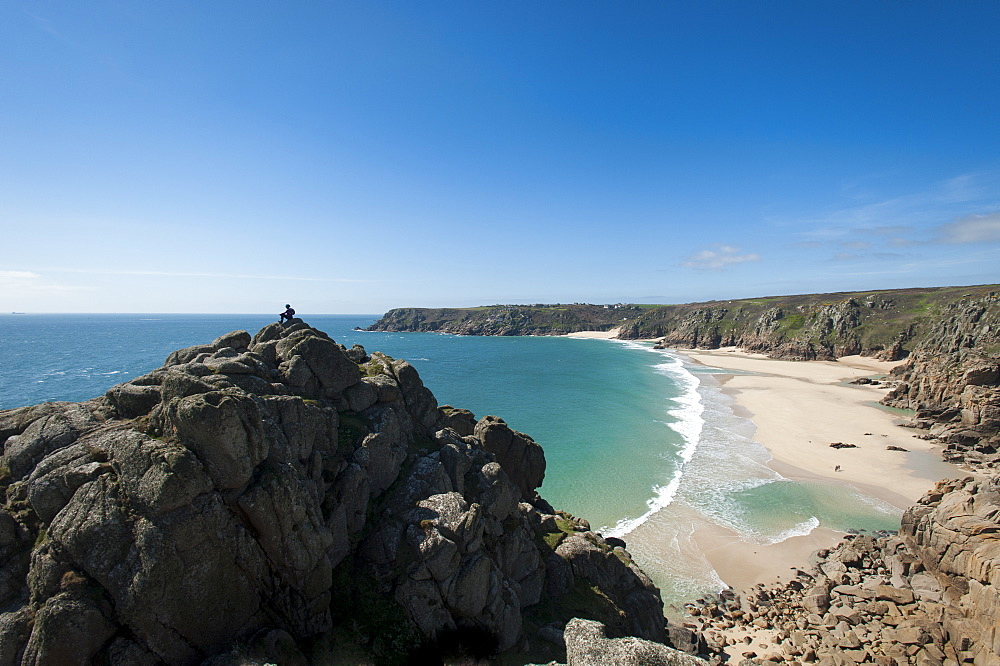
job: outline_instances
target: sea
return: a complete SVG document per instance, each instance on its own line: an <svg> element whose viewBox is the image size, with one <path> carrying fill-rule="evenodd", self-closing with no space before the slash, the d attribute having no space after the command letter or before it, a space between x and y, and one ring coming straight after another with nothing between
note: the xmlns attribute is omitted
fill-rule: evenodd
<svg viewBox="0 0 1000 666"><path fill-rule="evenodd" d="M440 403L469 409L478 417L497 414L515 429L528 434L544 447L548 467L540 492L552 505L589 521L594 529L626 540L634 557L661 589L666 603L676 605L722 589L723 582L691 541L691 524L705 521L729 529L750 546L775 543L823 527L839 531L899 529L900 510L842 485L788 480L768 467L769 454L754 438L754 423L738 415L718 380L722 371L695 364L682 355L641 342L543 336L485 337L361 331L379 315L313 315L304 319L346 346L357 344L411 362ZM49 401L83 401L100 395L112 386L156 369L176 349L209 342L221 334L240 329L253 333L277 318L270 315L90 314L0 314L0 410Z"/></svg>

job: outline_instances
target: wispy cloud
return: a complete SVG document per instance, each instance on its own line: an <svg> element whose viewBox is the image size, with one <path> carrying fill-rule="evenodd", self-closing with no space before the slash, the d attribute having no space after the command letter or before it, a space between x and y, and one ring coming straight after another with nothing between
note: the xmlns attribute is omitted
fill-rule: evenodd
<svg viewBox="0 0 1000 666"><path fill-rule="evenodd" d="M718 245L711 249L707 249L690 256L683 262L681 266L693 268L719 270L728 266L751 262L760 261L760 256L753 253L741 254L738 247L726 245Z"/></svg>
<svg viewBox="0 0 1000 666"><path fill-rule="evenodd" d="M986 243L1000 242L1000 211L990 213L981 215L969 215L958 219L953 222L941 226L938 230L938 241L955 244Z"/></svg>
<svg viewBox="0 0 1000 666"><path fill-rule="evenodd" d="M16 270L0 270L0 294L19 295L45 293L62 293L86 291L91 288L78 285L69 285L51 281L46 279L40 274L28 271Z"/></svg>
<svg viewBox="0 0 1000 666"><path fill-rule="evenodd" d="M845 276L876 276L913 274L919 276L935 269L977 265L992 265L996 263L996 252L979 252L948 259L930 260L923 258L918 260L879 265L875 268L870 268L870 264L867 260L858 262L853 269L838 268L836 273L830 275Z"/></svg>
<svg viewBox="0 0 1000 666"><path fill-rule="evenodd" d="M932 184L924 190L825 212L821 214L790 219L784 222L800 228L801 247L808 243L838 241L869 240L876 244L900 247L929 242L945 220L959 218L967 227L988 225L989 214L982 215L983 211L995 211L1000 193L1000 186L996 174L965 174ZM941 229L942 235L950 232L949 238L960 232L957 226L953 229ZM979 242L975 241L947 241L952 242Z"/></svg>
<svg viewBox="0 0 1000 666"><path fill-rule="evenodd" d="M838 252L834 254L831 260L836 262L857 261L878 260L883 261L904 259L910 256L905 254L886 252L857 253L844 251L846 252Z"/></svg>
<svg viewBox="0 0 1000 666"><path fill-rule="evenodd" d="M962 175L932 184L923 190L830 211L817 215L782 221L799 227L794 246L804 251L827 252L826 261L842 264L859 261L901 262L918 257L908 249L918 249L920 257L927 261L942 245L1000 243L1000 179L996 173L976 173Z"/></svg>
<svg viewBox="0 0 1000 666"><path fill-rule="evenodd" d="M184 272L141 270L76 269L65 268L44 269L48 272L99 275L121 275L144 276L217 278L232 279L301 281L316 282L347 283L354 283L373 282L374 280L347 278L329 278L287 275L193 272Z"/></svg>

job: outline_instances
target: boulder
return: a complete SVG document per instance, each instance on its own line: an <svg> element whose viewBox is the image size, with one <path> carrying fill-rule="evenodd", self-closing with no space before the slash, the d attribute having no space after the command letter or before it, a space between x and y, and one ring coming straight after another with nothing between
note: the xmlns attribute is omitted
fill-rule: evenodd
<svg viewBox="0 0 1000 666"><path fill-rule="evenodd" d="M219 391L214 391L173 400L166 406L164 428L198 456L216 487L221 490L242 488L248 483L255 468L268 454L268 444L264 437L259 407L254 400L244 395Z"/></svg>
<svg viewBox="0 0 1000 666"><path fill-rule="evenodd" d="M567 624L564 634L567 657L567 666L606 666L611 663L620 666L705 666L708 662L684 653L659 643L631 637L623 638L607 638L604 625L598 622L575 618Z"/></svg>
<svg viewBox="0 0 1000 666"><path fill-rule="evenodd" d="M442 427L450 428L461 436L468 436L474 434L476 425L476 419L471 411L464 409L457 409L449 405L441 406L442 415L440 421Z"/></svg>
<svg viewBox="0 0 1000 666"><path fill-rule="evenodd" d="M52 664L87 666L98 651L115 633L116 625L102 613L98 603L87 595L64 592L49 599L35 614L32 631L20 663L24 666L41 666Z"/></svg>
<svg viewBox="0 0 1000 666"><path fill-rule="evenodd" d="M216 338L210 345L217 350L229 348L239 351L248 349L251 343L252 338L248 332L243 330L237 330L222 335Z"/></svg>
<svg viewBox="0 0 1000 666"><path fill-rule="evenodd" d="M161 400L160 386L142 386L131 383L125 383L114 386L106 392L105 396L120 416L127 418L148 414Z"/></svg>
<svg viewBox="0 0 1000 666"><path fill-rule="evenodd" d="M830 589L828 584L822 583L813 587L802 597L801 606L809 613L821 615L829 610L830 604Z"/></svg>
<svg viewBox="0 0 1000 666"><path fill-rule="evenodd" d="M510 429L503 420L495 416L486 416L477 423L474 433L476 438L482 441L486 450L495 455L497 460L513 483L520 489L522 498L530 502L536 495L535 490L543 483L545 468L545 460L541 447L525 434Z"/></svg>
<svg viewBox="0 0 1000 666"><path fill-rule="evenodd" d="M290 383L312 394L321 390L323 396L330 397L338 395L346 388L360 381L361 375L357 364L350 359L335 343L327 338L316 335L304 335L297 338L292 338L291 343L284 347L279 343L277 349L279 355L290 361L297 356L305 366L301 369L288 371L289 379L305 376L305 369L318 383L318 387L314 388L306 381L296 379Z"/></svg>
<svg viewBox="0 0 1000 666"><path fill-rule="evenodd" d="M902 589L888 585L880 585L876 587L876 592L878 600L890 601L896 604L908 604L913 603L915 599L912 589Z"/></svg>

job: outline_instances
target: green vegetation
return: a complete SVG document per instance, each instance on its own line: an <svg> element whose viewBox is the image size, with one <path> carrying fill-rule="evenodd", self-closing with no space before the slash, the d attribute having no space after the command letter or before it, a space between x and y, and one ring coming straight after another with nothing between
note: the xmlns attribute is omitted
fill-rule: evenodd
<svg viewBox="0 0 1000 666"><path fill-rule="evenodd" d="M541 538L547 547L554 551L568 535L575 532L575 523L567 519L561 518L556 518L556 525L559 531L550 532L543 534Z"/></svg>
<svg viewBox="0 0 1000 666"><path fill-rule="evenodd" d="M621 339L663 339L667 346L710 348L732 345L785 358L828 359L847 354L883 354L896 358L910 352L926 334L932 321L951 304L963 299L980 298L1000 290L1000 284L962 287L926 288L766 297L674 305L632 304L598 305L578 303L568 304L491 305L472 308L425 309L407 308L391 310L368 330L407 331L433 331L469 335L556 335L585 330L605 331L621 326Z"/></svg>
<svg viewBox="0 0 1000 666"><path fill-rule="evenodd" d="M407 452L411 454L425 455L430 452L438 450L441 446L434 441L426 436L416 435L407 444Z"/></svg>
<svg viewBox="0 0 1000 666"><path fill-rule="evenodd" d="M338 413L339 417L338 422L338 449L348 449L354 446L368 433L368 429L362 418L352 411L344 411Z"/></svg>
<svg viewBox="0 0 1000 666"><path fill-rule="evenodd" d="M359 365L362 377L373 377L384 374L384 367L378 361L370 360L369 362Z"/></svg>
<svg viewBox="0 0 1000 666"><path fill-rule="evenodd" d="M585 330L607 330L622 324L623 320L636 319L645 311L658 306L646 305L618 304L611 306L576 303L567 304L495 305L470 308L421 309L405 308L392 310L368 330L417 331L436 331L472 335L556 335Z"/></svg>
<svg viewBox="0 0 1000 666"><path fill-rule="evenodd" d="M624 635L628 632L623 622L624 615L609 597L596 586L583 579L578 579L572 589L567 594L555 598L544 595L541 602L523 610L523 622L527 633L533 632L546 625L555 622L563 625L574 617L596 620L604 624L612 637Z"/></svg>
<svg viewBox="0 0 1000 666"><path fill-rule="evenodd" d="M877 353L899 344L905 355L922 339L932 321L950 304L965 298L981 298L1000 289L1000 285L983 285L972 287L955 287L819 294L758 298L667 306L651 309L624 327L621 338L665 338L668 344L680 347L708 347L731 344L762 352L784 354L789 357L830 358L846 353ZM783 352L782 345L798 345ZM781 316L775 318L775 310L780 310Z"/></svg>
<svg viewBox="0 0 1000 666"><path fill-rule="evenodd" d="M342 640L366 651L374 664L390 666L406 664L408 655L416 650L423 642L421 633L409 618L404 609L383 590L376 581L353 567L350 560L346 560L333 571L332 597L330 606L334 624L342 627Z"/></svg>

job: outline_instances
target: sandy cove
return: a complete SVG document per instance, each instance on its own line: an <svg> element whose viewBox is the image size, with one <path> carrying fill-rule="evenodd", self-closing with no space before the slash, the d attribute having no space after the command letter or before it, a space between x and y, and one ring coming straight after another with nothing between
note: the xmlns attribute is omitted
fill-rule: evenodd
<svg viewBox="0 0 1000 666"><path fill-rule="evenodd" d="M711 367L755 374L732 374L722 378L724 392L731 395L757 427L755 437L772 455L771 467L788 478L822 478L853 485L867 494L880 498L902 509L913 503L938 480L940 473L958 474L957 468L937 459L936 448L926 441L915 437L916 431L901 426L902 417L876 406L887 390L875 386L849 384L854 379L886 374L899 362L888 362L857 356L844 357L836 361L784 361L728 349L707 351L680 351L688 358ZM886 449L891 445L901 447L911 452L934 453L932 460ZM833 442L853 444L858 448L831 448Z"/></svg>
<svg viewBox="0 0 1000 666"><path fill-rule="evenodd" d="M912 504L940 478L969 476L968 472L940 460L939 451L926 441L914 437L915 431L898 425L903 419L876 405L886 391L874 386L849 384L852 379L886 374L897 364L858 356L843 357L837 361L784 361L730 349L712 350L677 350L699 364L745 374L719 375L724 391L735 399L734 408L758 427L753 439L764 446L773 458L768 464L781 475L792 480L822 480L850 485L903 510ZM756 584L788 579L793 568L806 566L809 555L818 549L834 546L843 534L824 528L768 546L750 545L729 530L708 522L696 530L695 539L706 557L725 582L742 592ZM831 448L833 442L855 444L857 448ZM906 448L907 452L887 450L890 445Z"/></svg>
<svg viewBox="0 0 1000 666"><path fill-rule="evenodd" d="M564 337L602 339L613 339L617 337L622 327L617 327L606 331L581 331L569 333Z"/></svg>
<svg viewBox="0 0 1000 666"><path fill-rule="evenodd" d="M735 373L716 375L726 393L734 398L736 415L750 419L757 427L754 437L773 457L767 464L787 479L845 484L903 510L913 504L940 479L965 477L973 474L941 460L938 448L914 436L918 432L900 425L904 418L878 406L887 389L849 383L856 378L884 375L901 362L887 362L859 356L843 357L837 361L785 361L728 347L716 350L674 350L697 363ZM772 545L749 544L729 529L703 519L696 525L693 537L697 546L725 583L742 593L757 584L790 579L795 568L807 567L809 556L818 549L834 547L844 533L821 527L804 536L796 536ZM619 330L574 332L571 337L612 339ZM855 444L857 448L831 448L833 442ZM889 445L905 448L906 452L886 450Z"/></svg>

